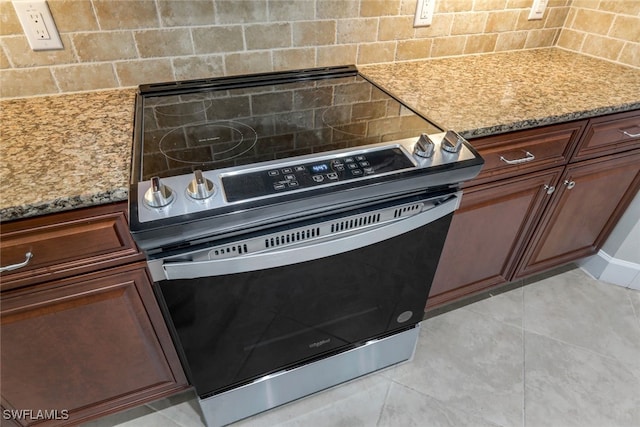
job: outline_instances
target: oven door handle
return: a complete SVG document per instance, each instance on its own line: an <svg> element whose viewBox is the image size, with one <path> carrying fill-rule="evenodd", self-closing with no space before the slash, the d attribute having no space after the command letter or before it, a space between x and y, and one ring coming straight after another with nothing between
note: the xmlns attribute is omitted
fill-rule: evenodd
<svg viewBox="0 0 640 427"><path fill-rule="evenodd" d="M408 232L435 221L455 211L460 203L461 191L447 200L415 215L382 224L378 227L367 229L359 233L342 236L338 236L334 239L311 242L307 245L298 246L216 260L175 262L159 259L149 263L152 276L155 281L166 280L189 279L224 275L265 269L294 264L335 255L371 245Z"/></svg>

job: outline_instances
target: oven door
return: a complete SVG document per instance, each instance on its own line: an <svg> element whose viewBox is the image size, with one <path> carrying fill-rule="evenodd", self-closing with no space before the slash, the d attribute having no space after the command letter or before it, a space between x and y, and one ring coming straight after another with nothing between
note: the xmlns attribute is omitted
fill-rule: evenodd
<svg viewBox="0 0 640 427"><path fill-rule="evenodd" d="M458 207L461 192L428 197L411 198L334 215L233 241L219 242L186 254L176 254L150 262L155 289L188 376L200 397L204 398L269 374L322 358L411 327L421 321L430 287L446 237L453 212Z"/></svg>

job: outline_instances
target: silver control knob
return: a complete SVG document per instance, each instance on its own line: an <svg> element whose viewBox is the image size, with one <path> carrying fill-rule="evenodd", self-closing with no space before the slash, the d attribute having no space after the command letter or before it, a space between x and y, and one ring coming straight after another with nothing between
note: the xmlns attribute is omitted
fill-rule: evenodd
<svg viewBox="0 0 640 427"><path fill-rule="evenodd" d="M431 140L427 134L422 133L419 138L414 147L413 151L415 155L420 157L427 158L431 157L434 151L435 145Z"/></svg>
<svg viewBox="0 0 640 427"><path fill-rule="evenodd" d="M448 152L454 153L459 152L463 144L464 139L459 135L455 132L451 130L448 130L445 135L441 143L441 148Z"/></svg>
<svg viewBox="0 0 640 427"><path fill-rule="evenodd" d="M175 196L173 190L169 187L161 183L159 177L155 177L151 178L151 187L145 192L144 199L145 204L151 207L156 208L160 208L168 205L174 200Z"/></svg>
<svg viewBox="0 0 640 427"><path fill-rule="evenodd" d="M187 188L187 194L192 198L198 200L203 200L208 198L212 196L215 192L215 187L213 182L204 177L201 170L196 170L194 173L194 178L189 184Z"/></svg>

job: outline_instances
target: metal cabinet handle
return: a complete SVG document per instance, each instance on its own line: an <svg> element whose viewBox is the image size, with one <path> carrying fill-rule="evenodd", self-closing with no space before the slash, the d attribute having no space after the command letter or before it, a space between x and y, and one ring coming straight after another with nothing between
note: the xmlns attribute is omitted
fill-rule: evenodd
<svg viewBox="0 0 640 427"><path fill-rule="evenodd" d="M33 256L34 255L30 252L26 252L28 253L25 253L25 261L24 261L20 263L9 265L4 267L0 267L0 272L2 272L14 270L24 267L28 264Z"/></svg>
<svg viewBox="0 0 640 427"><path fill-rule="evenodd" d="M555 188L556 187L545 184L543 188L545 189L547 194L550 195L555 191Z"/></svg>
<svg viewBox="0 0 640 427"><path fill-rule="evenodd" d="M632 134L626 131L621 131L623 134L629 137L634 138L640 137L640 133Z"/></svg>
<svg viewBox="0 0 640 427"><path fill-rule="evenodd" d="M568 190L569 188L569 190L575 187L576 184L575 181L573 181L565 180L564 183L565 187L566 185Z"/></svg>
<svg viewBox="0 0 640 427"><path fill-rule="evenodd" d="M529 162L534 160L535 156L531 153L527 151L525 151L525 157L518 159L511 160L507 159L503 156L500 156L500 160L510 165L514 165Z"/></svg>

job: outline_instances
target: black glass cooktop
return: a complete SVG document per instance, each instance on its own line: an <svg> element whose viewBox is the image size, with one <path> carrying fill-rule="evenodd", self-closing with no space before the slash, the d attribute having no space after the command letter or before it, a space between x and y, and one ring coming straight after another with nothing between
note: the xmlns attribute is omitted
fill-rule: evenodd
<svg viewBox="0 0 640 427"><path fill-rule="evenodd" d="M197 169L208 170L251 164L266 161L415 137L424 132L431 133L442 132L440 128L410 110L358 74L354 67L351 73L322 73L317 77L306 75L301 79L294 77L280 80L275 78L248 78L246 87L241 83L201 86L193 82L187 90L177 84L173 84L174 90L152 90L142 96L144 120L142 136L140 179L147 180L154 176L166 177L190 173Z"/></svg>

